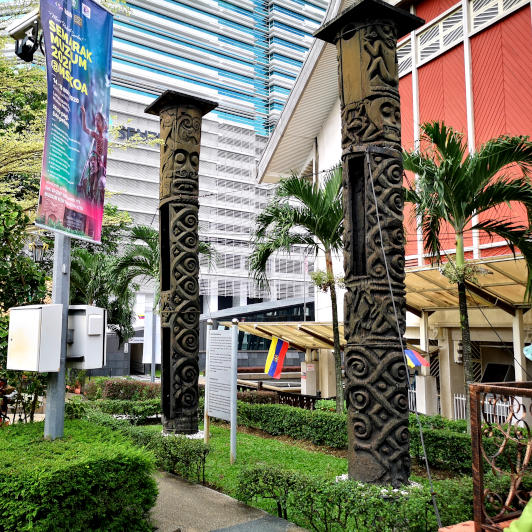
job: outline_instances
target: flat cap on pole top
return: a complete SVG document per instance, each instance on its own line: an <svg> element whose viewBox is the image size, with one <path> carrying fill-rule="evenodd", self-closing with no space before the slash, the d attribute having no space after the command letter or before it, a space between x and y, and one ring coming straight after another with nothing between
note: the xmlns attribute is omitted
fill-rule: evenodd
<svg viewBox="0 0 532 532"><path fill-rule="evenodd" d="M314 34L315 37L324 41L335 44L342 34L342 29L348 25L356 25L380 21L389 21L393 23L397 30L397 39L422 26L426 21L401 9L397 8L382 0L359 0L345 10L332 20L319 28Z"/></svg>
<svg viewBox="0 0 532 532"><path fill-rule="evenodd" d="M216 102L197 97L193 95L170 90L167 90L153 102L145 108L145 113L159 116L161 111L166 108L172 107L176 107L180 105L191 105L200 109L203 115L207 114L218 106Z"/></svg>

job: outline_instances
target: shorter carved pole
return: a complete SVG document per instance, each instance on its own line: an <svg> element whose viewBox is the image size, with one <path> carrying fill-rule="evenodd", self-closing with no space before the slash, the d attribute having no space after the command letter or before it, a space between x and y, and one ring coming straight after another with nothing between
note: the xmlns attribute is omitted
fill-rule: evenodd
<svg viewBox="0 0 532 532"><path fill-rule="evenodd" d="M163 421L164 433L194 434L198 432L199 370L198 360L199 338L199 295L198 222L199 162L202 116L216 107L215 103L172 91L167 91L154 102L144 112L160 116L161 150L159 224L160 228L160 265L161 351L162 373L161 377Z"/></svg>

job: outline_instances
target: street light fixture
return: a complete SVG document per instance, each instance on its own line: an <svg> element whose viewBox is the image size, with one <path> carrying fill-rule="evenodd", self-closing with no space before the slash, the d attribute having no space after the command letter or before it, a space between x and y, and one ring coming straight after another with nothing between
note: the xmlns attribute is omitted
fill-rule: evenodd
<svg viewBox="0 0 532 532"><path fill-rule="evenodd" d="M42 262L44 255L44 253L48 247L46 243L45 245L37 236L37 239L31 242L28 246L32 253L32 257L34 262L38 264Z"/></svg>

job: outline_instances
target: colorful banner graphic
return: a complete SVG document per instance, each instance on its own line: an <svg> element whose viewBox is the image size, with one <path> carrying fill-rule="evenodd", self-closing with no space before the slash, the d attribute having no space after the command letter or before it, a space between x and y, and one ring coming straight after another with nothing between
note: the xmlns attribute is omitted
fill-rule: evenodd
<svg viewBox="0 0 532 532"><path fill-rule="evenodd" d="M37 225L81 239L100 243L106 175L110 96L113 19L110 13L92 0L40 0L41 22L44 34L48 90L47 120L38 210L36 221Z"/></svg>

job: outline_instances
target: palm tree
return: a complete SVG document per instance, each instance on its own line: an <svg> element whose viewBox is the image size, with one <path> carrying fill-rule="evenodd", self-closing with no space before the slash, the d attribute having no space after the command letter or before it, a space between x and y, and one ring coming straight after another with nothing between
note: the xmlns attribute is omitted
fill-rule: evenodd
<svg viewBox="0 0 532 532"><path fill-rule="evenodd" d="M423 139L428 145L423 151L403 152L404 168L418 175L416 183L405 190L405 200L412 203L423 235L425 249L436 263L441 263L443 250L440 238L440 229L443 223L450 224L456 236L456 248L454 262L448 257L448 267L444 270L452 281L457 282L462 342L465 384L467 401L467 417L469 421L469 397L468 384L474 381L466 293L466 281L476 274L473 268L466 263L464 252L464 233L470 223L470 230L482 231L491 236L498 235L504 239L514 254L517 247L526 260L530 273L532 262L532 246L529 240L530 228L503 216L498 219L479 220L476 216L491 209L512 202L520 202L531 216L532 210L532 186L527 176L532 166L532 144L527 137L515 137L503 136L487 141L476 153L468 153L462 134L439 122L422 124ZM514 177L508 174L509 167L521 169L522 175Z"/></svg>
<svg viewBox="0 0 532 532"><path fill-rule="evenodd" d="M152 280L157 284L159 277L160 258L159 237L159 232L155 229L148 226L139 225L131 228L129 234L129 238L131 242L126 248L124 253L116 262L114 269L116 275L123 277L127 284L131 283L135 280L147 281ZM207 258L210 267L216 261L216 254L211 244L207 242L200 241L198 244L198 253Z"/></svg>
<svg viewBox="0 0 532 532"><path fill-rule="evenodd" d="M108 319L109 327L116 332L120 343L132 336L134 332L131 325L133 312L134 298L134 291L125 278L114 271L116 258L102 252L97 253L81 247L77 247L72 252L70 283L70 299L72 304L82 304L95 305L106 309L108 313Z"/></svg>
<svg viewBox="0 0 532 532"><path fill-rule="evenodd" d="M336 380L336 411L343 412L343 389L336 289L332 260L332 254L342 249L343 213L341 194L342 180L342 169L338 167L329 172L321 184L314 184L305 178L294 175L281 180L274 197L257 218L257 226L254 243L254 249L250 257L250 271L256 281L262 285L267 285L266 268L268 259L275 253L282 250L290 252L295 245L305 246L308 252L316 254L321 251L325 254L326 268L326 279L321 284L322 288L328 288L331 296Z"/></svg>

